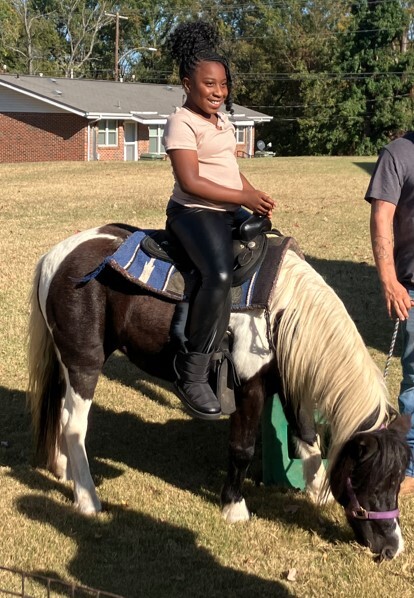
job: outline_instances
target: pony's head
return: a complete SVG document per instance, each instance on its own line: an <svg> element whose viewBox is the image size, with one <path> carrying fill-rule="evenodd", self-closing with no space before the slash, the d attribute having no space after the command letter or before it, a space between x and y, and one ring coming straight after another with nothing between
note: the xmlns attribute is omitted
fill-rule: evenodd
<svg viewBox="0 0 414 598"><path fill-rule="evenodd" d="M390 559L398 555L403 549L403 541L399 524L398 497L400 486L410 459L411 453L405 438L410 425L406 417L397 416L389 426L375 431L358 433L345 443L330 471L329 481L333 496L344 508L348 521L354 532L359 543L370 548L381 559Z"/></svg>

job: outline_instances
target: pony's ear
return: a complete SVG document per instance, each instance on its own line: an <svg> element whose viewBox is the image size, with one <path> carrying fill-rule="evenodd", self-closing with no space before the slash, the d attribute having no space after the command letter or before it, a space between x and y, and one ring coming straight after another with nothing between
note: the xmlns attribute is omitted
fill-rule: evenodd
<svg viewBox="0 0 414 598"><path fill-rule="evenodd" d="M363 462L369 459L378 449L378 442L375 436L370 435L360 435L355 438L352 445L351 450L351 454L352 458L356 461Z"/></svg>
<svg viewBox="0 0 414 598"><path fill-rule="evenodd" d="M396 431L401 438L405 438L408 432L411 428L411 414L405 414L403 415L397 415L393 420L388 426L388 429Z"/></svg>

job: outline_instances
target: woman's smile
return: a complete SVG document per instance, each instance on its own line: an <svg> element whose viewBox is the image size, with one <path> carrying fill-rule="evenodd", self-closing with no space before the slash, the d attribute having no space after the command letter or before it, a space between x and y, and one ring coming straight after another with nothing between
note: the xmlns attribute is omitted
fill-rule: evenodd
<svg viewBox="0 0 414 598"><path fill-rule="evenodd" d="M228 92L226 72L224 67L221 63L213 61L202 61L197 66L192 76L184 79L183 83L187 94L185 106L191 110L205 118L210 119L212 115L216 114L219 109L228 96Z"/></svg>

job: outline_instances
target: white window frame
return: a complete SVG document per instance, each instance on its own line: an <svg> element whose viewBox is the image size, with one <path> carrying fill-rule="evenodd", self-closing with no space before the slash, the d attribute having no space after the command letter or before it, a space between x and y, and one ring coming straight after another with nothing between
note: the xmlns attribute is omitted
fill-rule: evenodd
<svg viewBox="0 0 414 598"><path fill-rule="evenodd" d="M245 144L246 140L246 128L247 127L243 126L236 125L235 129L236 143L239 144Z"/></svg>
<svg viewBox="0 0 414 598"><path fill-rule="evenodd" d="M162 144L162 139L164 132L164 125L158 124L148 125L149 145L151 139L156 139L156 150L154 153L149 147L149 152L157 154L162 155L166 154L165 149ZM151 131L155 131L156 129L156 134L151 136Z"/></svg>
<svg viewBox="0 0 414 598"><path fill-rule="evenodd" d="M106 119L102 119L99 123L98 132L98 146L103 147L118 147L119 139L119 129L117 120ZM108 142L109 134L114 132L114 126L115 128L115 135L116 139L114 144ZM103 144L99 142L99 135L104 132L105 136L105 140ZM100 128L102 123L105 123L105 127ZM111 123L112 127L110 129L107 123Z"/></svg>

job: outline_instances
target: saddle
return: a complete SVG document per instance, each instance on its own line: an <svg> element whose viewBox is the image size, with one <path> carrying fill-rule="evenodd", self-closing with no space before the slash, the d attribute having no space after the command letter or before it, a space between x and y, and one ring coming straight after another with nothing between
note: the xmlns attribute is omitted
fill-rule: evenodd
<svg viewBox="0 0 414 598"><path fill-rule="evenodd" d="M271 230L271 223L268 218L257 215L253 215L238 228L233 230L233 243L234 261L232 286L237 287L247 280L263 261L267 248L267 239L265 232ZM194 267L190 259L171 233L167 229L151 231L141 240L141 248L148 256L168 262L175 265L181 272L190 272Z"/></svg>
<svg viewBox="0 0 414 598"><path fill-rule="evenodd" d="M113 269L132 284L136 284L150 292L164 296L177 302L171 326L171 341L178 351L185 339L185 327L189 305L188 300L197 281L193 264L173 235L167 230L146 231L134 228L113 254L106 257L97 268L76 282L86 284L93 279L97 278L106 267ZM288 249L292 249L303 257L293 237L284 237L279 231L272 229L270 219L254 215L233 231L234 262L232 291L233 311L243 311L251 309L263 309L266 316L270 298L276 283L283 259ZM212 375L211 384L222 404L222 413L229 414L235 411L234 386L237 382L237 376L231 355L231 337L227 334L224 340L225 344L216 353L212 361Z"/></svg>

